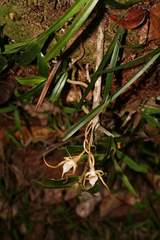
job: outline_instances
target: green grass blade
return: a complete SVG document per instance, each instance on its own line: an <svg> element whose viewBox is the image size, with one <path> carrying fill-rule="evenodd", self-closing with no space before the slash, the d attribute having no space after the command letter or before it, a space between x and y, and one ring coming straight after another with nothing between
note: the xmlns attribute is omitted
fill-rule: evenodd
<svg viewBox="0 0 160 240"><path fill-rule="evenodd" d="M49 70L47 64L44 60L44 56L41 51L38 55L37 62L37 66L38 74L43 77L47 79L49 75Z"/></svg>
<svg viewBox="0 0 160 240"><path fill-rule="evenodd" d="M119 34L118 35L115 45L112 56L110 64L110 68L112 68L116 66L118 56L119 52L119 44L121 43L123 36L124 29L119 28L118 31ZM109 93L113 77L114 73L113 71L112 73L108 73L106 82L104 95L103 99L104 101L107 97Z"/></svg>
<svg viewBox="0 0 160 240"><path fill-rule="evenodd" d="M62 187L70 183L72 183L79 180L80 178L80 176L70 176L72 177L68 177L66 181L66 178L60 179L61 180L56 180L45 178L46 182L51 185L55 187Z"/></svg>
<svg viewBox="0 0 160 240"><path fill-rule="evenodd" d="M47 35L44 35L42 39L42 37L40 38L34 38L28 45L24 53L18 58L17 62L21 65L27 65L29 64L34 60L41 50L46 41L48 37Z"/></svg>
<svg viewBox="0 0 160 240"><path fill-rule="evenodd" d="M16 108L14 114L15 119L15 123L17 128L23 137L23 132L22 131L20 119L18 110Z"/></svg>
<svg viewBox="0 0 160 240"><path fill-rule="evenodd" d="M68 74L67 72L65 73L61 76L53 90L51 95L49 101L53 103L53 102L57 101L64 87L67 80Z"/></svg>
<svg viewBox="0 0 160 240"><path fill-rule="evenodd" d="M141 115L148 123L150 125L154 128L157 129L155 128L160 127L160 123L156 117L152 116L147 113L143 112L140 113Z"/></svg>
<svg viewBox="0 0 160 240"><path fill-rule="evenodd" d="M135 171L145 173L147 173L147 169L144 167L138 164L129 157L122 152L118 150L116 150L116 154L118 158L119 159L123 161L125 163L132 169Z"/></svg>
<svg viewBox="0 0 160 240"><path fill-rule="evenodd" d="M19 42L20 43L6 44L5 47L5 51L2 53L6 55L8 54L12 54L17 52L21 50L26 48L26 47L29 43L31 40L27 40L29 41Z"/></svg>
<svg viewBox="0 0 160 240"><path fill-rule="evenodd" d="M124 92L122 91L124 91L139 78L151 65L160 55L160 53L159 53L154 56L145 64L144 65L131 79L118 90L108 99L112 101L114 100Z"/></svg>
<svg viewBox="0 0 160 240"><path fill-rule="evenodd" d="M76 33L88 17L96 5L98 1L99 0L89 0L85 7L84 8L73 22L71 26L62 37L54 46L46 55L44 60L47 62L48 61L54 57L56 53L58 53L69 41Z"/></svg>
<svg viewBox="0 0 160 240"><path fill-rule="evenodd" d="M157 49L146 55L142 57L135 60L128 62L130 63L123 64L114 68L109 69L100 71L99 70L98 68L97 71L94 73L90 75L90 77L94 77L98 75L109 73L120 70L126 68L131 67L136 64L141 62L149 58L154 56L160 52L160 48L157 48Z"/></svg>
<svg viewBox="0 0 160 240"><path fill-rule="evenodd" d="M21 143L17 140L15 136L11 134L7 131L5 131L5 136L7 139L8 141L9 139L11 140L18 146L16 147L22 148L22 147Z"/></svg>
<svg viewBox="0 0 160 240"><path fill-rule="evenodd" d="M129 190L135 197L139 197L138 196L134 189L130 183L127 177L123 172L116 160L114 158L114 164L116 172L118 173L121 179L125 185Z"/></svg>
<svg viewBox="0 0 160 240"><path fill-rule="evenodd" d="M160 114L160 106L157 105L157 107L146 107L144 111L144 113L148 114L152 114L150 115L155 114Z"/></svg>
<svg viewBox="0 0 160 240"><path fill-rule="evenodd" d="M6 113L14 111L16 107L15 106L11 104L10 106L4 108L0 108L0 114Z"/></svg>
<svg viewBox="0 0 160 240"><path fill-rule="evenodd" d="M45 85L46 81L43 82L35 86L27 92L22 95L17 97L18 100L22 100L29 99L33 96L34 96L42 90Z"/></svg>
<svg viewBox="0 0 160 240"><path fill-rule="evenodd" d="M71 185L64 186L63 184L60 186L44 185L37 181L33 179L33 180L37 186L43 189L48 189L61 188L69 188L73 186Z"/></svg>
<svg viewBox="0 0 160 240"><path fill-rule="evenodd" d="M105 66L110 58L111 55L115 46L117 37L117 35L116 33L112 41L107 50L107 51L104 56L101 63L100 64L97 70L98 71L102 71L102 70ZM77 111L78 111L83 104L83 102L86 97L90 91L93 87L98 78L97 74L96 76L93 77L91 82L86 89L79 103L78 102Z"/></svg>
<svg viewBox="0 0 160 240"><path fill-rule="evenodd" d="M38 84L45 81L46 79L47 78L37 76L33 76L31 77L27 77L23 78L15 77L15 78L20 84L27 85Z"/></svg>

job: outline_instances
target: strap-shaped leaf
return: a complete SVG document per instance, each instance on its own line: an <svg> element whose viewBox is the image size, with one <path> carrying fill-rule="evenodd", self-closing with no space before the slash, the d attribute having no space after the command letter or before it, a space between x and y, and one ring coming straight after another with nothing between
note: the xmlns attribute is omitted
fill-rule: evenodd
<svg viewBox="0 0 160 240"><path fill-rule="evenodd" d="M27 40L29 41L19 42L20 43L6 44L5 47L5 51L2 53L6 55L8 54L12 54L17 52L26 48L26 47L29 43L31 40Z"/></svg>
<svg viewBox="0 0 160 240"><path fill-rule="evenodd" d="M98 1L99 0L89 0L85 7L84 8L76 18L73 22L71 26L64 34L61 38L47 54L46 53L45 60L46 62L53 58L55 55L57 53L63 48L76 33L88 17L96 5Z"/></svg>
<svg viewBox="0 0 160 240"><path fill-rule="evenodd" d="M103 70L103 69L106 65L108 63L108 59L109 60L115 46L117 37L117 34L116 34L113 39L108 48L105 55L104 56L101 63L100 64L97 70L98 72L102 70ZM82 106L84 100L90 91L93 87L98 78L98 75L97 75L93 77L92 80L86 89L79 103L78 102L77 110L81 108L80 107Z"/></svg>
<svg viewBox="0 0 160 240"><path fill-rule="evenodd" d="M118 35L114 48L112 56L110 63L110 67L108 68L112 68L116 66L118 56L119 52L119 45L121 42L123 37L124 29L119 28L118 31ZM113 71L112 73L108 73L106 81L105 90L103 99L104 101L107 97L109 93L113 77L114 73Z"/></svg>
<svg viewBox="0 0 160 240"><path fill-rule="evenodd" d="M34 60L41 50L46 41L48 37L49 36L45 36L42 38L43 37L39 38L34 38L28 45L24 53L18 58L17 62L21 65L27 65L29 64Z"/></svg>
<svg viewBox="0 0 160 240"><path fill-rule="evenodd" d="M155 114L160 114L160 107L158 104L156 108L156 106L150 107L146 107L144 111L145 114L152 114L150 115Z"/></svg>
<svg viewBox="0 0 160 240"><path fill-rule="evenodd" d="M47 79L49 75L49 72L47 64L44 60L44 56L42 52L41 51L38 55L37 62L37 66L38 74L43 77Z"/></svg>
<svg viewBox="0 0 160 240"><path fill-rule="evenodd" d="M18 146L16 147L22 148L22 147L21 143L17 140L15 136L11 134L7 131L5 131L5 136L8 141L11 140Z"/></svg>
<svg viewBox="0 0 160 240"><path fill-rule="evenodd" d="M68 74L68 72L67 72L63 74L58 81L53 90L49 100L53 103L53 102L57 101L64 87L67 80Z"/></svg>
<svg viewBox="0 0 160 240"><path fill-rule="evenodd" d="M48 189L61 188L69 188L73 185L69 185L65 186L63 184L59 186L46 185L42 184L39 182L33 179L33 180L36 184L37 186L43 189Z"/></svg>
<svg viewBox="0 0 160 240"><path fill-rule="evenodd" d="M43 88L46 82L45 80L44 82L40 83L39 84L35 86L27 92L22 95L16 98L19 100L22 100L29 99L33 96L40 92Z"/></svg>
<svg viewBox="0 0 160 240"><path fill-rule="evenodd" d="M157 118L153 116L148 114L149 113L143 112L140 113L141 115L148 123L149 124L154 128L160 127L160 123Z"/></svg>
<svg viewBox="0 0 160 240"><path fill-rule="evenodd" d="M96 183L94 186L87 190L87 192L91 193L92 194L97 194L95 193L99 192L100 185L98 184L100 183Z"/></svg>
<svg viewBox="0 0 160 240"><path fill-rule="evenodd" d="M5 113L11 112L15 110L16 107L15 106L11 104L12 105L8 105L10 106L4 108L0 108L0 114Z"/></svg>
<svg viewBox="0 0 160 240"><path fill-rule="evenodd" d="M56 187L63 186L67 185L68 184L79 180L81 178L78 176L73 176L69 177L67 179L65 178L58 180L56 180L45 178L46 182L51 185Z"/></svg>
<svg viewBox="0 0 160 240"><path fill-rule="evenodd" d="M138 196L134 189L130 183L127 177L123 172L116 160L114 158L114 164L116 172L118 173L121 179L125 185L129 190L135 197L139 197Z"/></svg>
<svg viewBox="0 0 160 240"><path fill-rule="evenodd" d="M16 77L15 78L20 84L27 85L37 84L45 81L47 79L44 77L37 76L34 76L30 77L26 77L22 78Z"/></svg>
<svg viewBox="0 0 160 240"><path fill-rule="evenodd" d="M14 114L15 119L15 123L17 128L21 134L22 136L23 134L23 132L22 131L20 119L18 110L16 108Z"/></svg>
<svg viewBox="0 0 160 240"><path fill-rule="evenodd" d="M117 66L113 68L108 68L110 69L100 71L98 68L97 71L89 76L92 77L103 74L109 73L120 70L126 68L131 67L136 64L144 61L145 60L154 56L158 53L160 52L160 47L159 47L148 54L144 56L129 62L125 64L123 64L119 66Z"/></svg>
<svg viewBox="0 0 160 240"><path fill-rule="evenodd" d="M144 167L138 164L129 157L122 152L118 150L116 150L116 154L118 158L119 159L123 161L125 163L132 169L135 171L145 173L147 172L147 169Z"/></svg>

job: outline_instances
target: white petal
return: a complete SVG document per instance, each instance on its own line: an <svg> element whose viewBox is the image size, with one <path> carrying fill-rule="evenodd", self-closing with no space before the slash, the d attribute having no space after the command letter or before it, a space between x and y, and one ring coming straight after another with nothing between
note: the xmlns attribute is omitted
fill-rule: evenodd
<svg viewBox="0 0 160 240"><path fill-rule="evenodd" d="M89 178L89 182L92 186L93 187L98 179L98 177L95 173L94 175L90 175Z"/></svg>
<svg viewBox="0 0 160 240"><path fill-rule="evenodd" d="M67 172L73 167L73 163L71 164L70 162L66 162L63 166L63 172L62 176Z"/></svg>

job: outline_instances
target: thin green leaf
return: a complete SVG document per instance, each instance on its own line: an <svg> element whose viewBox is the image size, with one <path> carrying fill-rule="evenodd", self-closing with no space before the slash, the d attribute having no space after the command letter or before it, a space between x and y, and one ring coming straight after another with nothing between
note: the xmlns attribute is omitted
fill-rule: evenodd
<svg viewBox="0 0 160 240"><path fill-rule="evenodd" d="M27 92L22 95L16 98L19 100L22 100L29 99L33 96L34 96L42 90L45 85L46 81L43 82L35 86Z"/></svg>
<svg viewBox="0 0 160 240"><path fill-rule="evenodd" d="M127 177L123 172L116 160L114 158L114 164L116 172L118 173L121 179L125 185L129 190L135 197L139 197L138 196L134 189L130 183Z"/></svg>
<svg viewBox="0 0 160 240"><path fill-rule="evenodd" d="M120 28L119 27L118 32L119 33L117 39L117 40L115 44L112 56L110 63L110 67L108 68L112 68L116 66L118 56L119 52L119 45L121 42L123 37L124 29ZM105 90L103 99L104 101L107 97L109 93L113 77L114 73L113 71L112 73L108 73L106 81Z"/></svg>
<svg viewBox="0 0 160 240"><path fill-rule="evenodd" d="M37 56L41 50L48 37L49 36L45 36L42 38L43 37L39 38L34 38L28 45L24 53L19 57L17 62L22 65L27 65L31 63Z"/></svg>
<svg viewBox="0 0 160 240"><path fill-rule="evenodd" d="M87 190L87 192L91 193L92 194L97 194L95 193L99 192L100 185L98 184L100 183L96 183L94 186Z"/></svg>
<svg viewBox="0 0 160 240"><path fill-rule="evenodd" d="M62 112L70 114L75 112L76 109L71 107L63 107L62 110Z"/></svg>
<svg viewBox="0 0 160 240"><path fill-rule="evenodd" d="M45 60L46 62L53 58L55 55L57 53L64 47L75 34L79 29L88 17L96 5L98 1L99 0L89 0L88 2L83 9L76 18L73 22L69 29L67 30L61 38L47 54L46 53Z"/></svg>
<svg viewBox="0 0 160 240"><path fill-rule="evenodd" d="M0 54L0 73L2 73L8 66L8 62L6 58Z"/></svg>
<svg viewBox="0 0 160 240"><path fill-rule="evenodd" d="M38 55L37 62L37 66L38 74L43 77L47 79L49 74L47 63L44 61L44 56L41 51Z"/></svg>
<svg viewBox="0 0 160 240"><path fill-rule="evenodd" d="M144 167L138 164L122 152L118 150L116 150L116 154L118 158L119 159L123 161L125 163L132 169L135 171L145 173L147 172L147 169Z"/></svg>
<svg viewBox="0 0 160 240"><path fill-rule="evenodd" d="M12 54L20 51L21 50L25 49L27 45L28 45L31 40L27 40L29 41L19 42L20 43L6 44L5 47L5 51L2 53L6 55L8 54Z"/></svg>
<svg viewBox="0 0 160 240"><path fill-rule="evenodd" d="M45 178L46 182L51 185L55 187L62 187L68 184L79 180L81 178L78 176L72 176L70 177L66 178L68 179L64 178L59 180L56 180Z"/></svg>
<svg viewBox="0 0 160 240"><path fill-rule="evenodd" d="M106 162L110 155L111 150L116 150L116 145L113 137L111 135L109 138L109 141L106 155L105 155L100 163L101 165L105 164L103 163Z"/></svg>
<svg viewBox="0 0 160 240"><path fill-rule="evenodd" d="M61 186L63 185L57 187L57 186L48 185L44 185L37 181L33 179L34 183L35 182L37 186L43 189L49 189L62 188L70 188L71 186L72 185L63 186L65 185Z"/></svg>
<svg viewBox="0 0 160 240"><path fill-rule="evenodd" d="M132 231L133 231L139 228L142 229L142 227L146 224L145 220L144 222L138 222L131 224L127 227L123 228L125 229L120 232L122 233L126 233Z"/></svg>
<svg viewBox="0 0 160 240"><path fill-rule="evenodd" d="M14 114L15 119L15 123L17 128L23 137L23 132L22 131L20 119L18 110L16 108Z"/></svg>
<svg viewBox="0 0 160 240"><path fill-rule="evenodd" d="M60 78L54 88L50 97L49 101L53 103L58 100L59 97L64 87L67 80L68 74L68 72L65 72Z"/></svg>
<svg viewBox="0 0 160 240"><path fill-rule="evenodd" d="M154 56L160 52L160 47L154 50L150 53L144 56L129 62L125 64L123 64L119 66L109 69L105 70L101 70L97 69L98 70L94 73L90 75L90 77L94 77L98 75L109 73L120 70L126 68L131 67L136 64L142 62L147 59Z"/></svg>
<svg viewBox="0 0 160 240"><path fill-rule="evenodd" d="M102 104L101 104L95 108L93 112L93 110L88 114L84 116L86 117L84 117L76 124L70 129L68 130L70 131L66 131L68 132L64 135L63 140L64 141L69 138L77 131L88 122L99 112L101 108L100 109L100 105L102 108Z"/></svg>
<svg viewBox="0 0 160 240"><path fill-rule="evenodd" d="M38 84L45 81L47 79L44 77L36 76L32 76L30 77L26 77L22 78L16 77L15 78L20 84L27 85Z"/></svg>
<svg viewBox="0 0 160 240"><path fill-rule="evenodd" d="M17 146L17 147L22 148L22 146L18 140L17 141L16 137L11 134L7 131L5 131L5 136L9 141L9 139L13 141Z"/></svg>
<svg viewBox="0 0 160 240"><path fill-rule="evenodd" d="M16 107L15 106L11 104L10 106L4 108L0 108L0 114L6 113L14 111Z"/></svg>
<svg viewBox="0 0 160 240"><path fill-rule="evenodd" d="M155 108L157 107L146 107L144 111L145 114L160 114L160 107Z"/></svg>
<svg viewBox="0 0 160 240"><path fill-rule="evenodd" d="M69 151L69 153L72 154L70 155L77 153L81 153L84 149L82 145L77 146L79 145L74 146L76 145L67 145L69 146L65 146L67 147L62 149L65 149L65 154L66 152L68 153L66 154L68 154ZM68 152L67 152L66 150L67 148L68 151Z"/></svg>
<svg viewBox="0 0 160 240"><path fill-rule="evenodd" d="M117 9L125 9L126 7L126 5L124 4L122 4L114 0L103 0L105 4L106 3L108 5L113 7Z"/></svg>
<svg viewBox="0 0 160 240"><path fill-rule="evenodd" d="M99 66L97 70L98 71L102 71L102 70L106 65L108 61L109 60L115 46L117 37L117 34L115 34L115 35L106 52L106 53L103 58L102 61ZM98 76L94 76L92 79L92 80L86 89L79 103L78 102L77 110L81 109L80 108L83 104L83 102L86 97L90 91L93 87L98 78Z"/></svg>
<svg viewBox="0 0 160 240"><path fill-rule="evenodd" d="M148 123L149 124L154 128L160 127L160 123L157 118L156 118L152 116L147 113L143 112L140 113L141 115Z"/></svg>
<svg viewBox="0 0 160 240"><path fill-rule="evenodd" d="M72 184L72 187L75 193L80 197L83 195L80 193L78 193L79 187L79 183L74 183L76 184Z"/></svg>

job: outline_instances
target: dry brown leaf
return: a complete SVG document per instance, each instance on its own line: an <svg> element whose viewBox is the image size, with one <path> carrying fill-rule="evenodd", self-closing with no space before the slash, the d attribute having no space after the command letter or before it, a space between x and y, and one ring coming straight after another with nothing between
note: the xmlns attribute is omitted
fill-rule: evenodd
<svg viewBox="0 0 160 240"><path fill-rule="evenodd" d="M147 11L143 9L131 9L124 17L124 18L119 21L117 25L123 28L128 29L133 29L139 27L144 21L147 15ZM115 23L119 18L119 16L115 15L108 14L109 17L111 21Z"/></svg>
<svg viewBox="0 0 160 240"><path fill-rule="evenodd" d="M126 193L124 190L123 192L119 192L119 193L112 194L103 199L100 205L100 217L102 218L110 213L116 209L120 206L122 205L122 201L119 200L122 199L123 199Z"/></svg>
<svg viewBox="0 0 160 240"><path fill-rule="evenodd" d="M5 103L9 100L12 95L14 91L14 87L12 83L12 86L8 81L7 83L1 82L0 85L0 105L4 104Z"/></svg>
<svg viewBox="0 0 160 240"><path fill-rule="evenodd" d="M148 39L151 40L155 40L160 38L160 3L155 4L151 9L150 14L150 24L149 35Z"/></svg>
<svg viewBox="0 0 160 240"><path fill-rule="evenodd" d="M78 215L83 218L85 218L89 216L94 210L96 205L100 202L102 197L100 196L102 195L97 196L93 196L90 194L86 192L84 192L82 196L78 199L82 202L76 206L76 211L77 215Z"/></svg>

